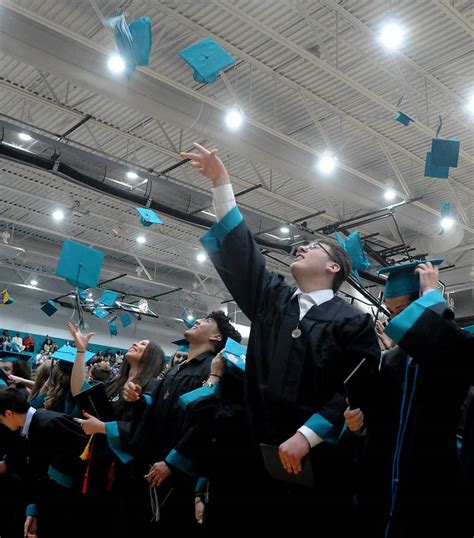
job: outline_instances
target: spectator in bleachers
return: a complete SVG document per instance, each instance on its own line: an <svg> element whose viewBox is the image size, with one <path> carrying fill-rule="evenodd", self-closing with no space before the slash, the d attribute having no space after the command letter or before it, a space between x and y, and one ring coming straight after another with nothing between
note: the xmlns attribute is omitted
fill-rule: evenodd
<svg viewBox="0 0 474 538"><path fill-rule="evenodd" d="M35 341L31 334L27 334L29 335L23 340L23 344L25 348L25 351L30 352L34 352L35 345Z"/></svg>

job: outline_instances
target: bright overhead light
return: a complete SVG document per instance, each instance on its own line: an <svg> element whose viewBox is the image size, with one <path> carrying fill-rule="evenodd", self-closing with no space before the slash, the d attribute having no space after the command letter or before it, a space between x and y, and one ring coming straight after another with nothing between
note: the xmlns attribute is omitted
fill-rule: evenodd
<svg viewBox="0 0 474 538"><path fill-rule="evenodd" d="M36 287L38 285L38 281L34 278L32 278L29 283L31 285L29 286Z"/></svg>
<svg viewBox="0 0 474 538"><path fill-rule="evenodd" d="M468 102L466 107L469 112L473 114L474 114L474 95L473 95Z"/></svg>
<svg viewBox="0 0 474 538"><path fill-rule="evenodd" d="M128 171L127 174L127 178L133 180L137 179L138 177L138 175L133 171Z"/></svg>
<svg viewBox="0 0 474 538"><path fill-rule="evenodd" d="M197 254L196 258L198 262L202 263L207 259L206 254L205 254L201 252Z"/></svg>
<svg viewBox="0 0 474 538"><path fill-rule="evenodd" d="M232 130L236 130L240 128L242 124L243 120L243 116L241 112L237 110L233 109L233 110L228 111L226 115L225 120L227 127Z"/></svg>
<svg viewBox="0 0 474 538"><path fill-rule="evenodd" d="M194 318L193 315L189 314L187 316L187 320L191 321L195 319Z"/></svg>
<svg viewBox="0 0 474 538"><path fill-rule="evenodd" d="M114 55L109 58L107 65L109 69L112 73L117 74L122 73L125 69L125 63L123 59L118 55Z"/></svg>
<svg viewBox="0 0 474 538"><path fill-rule="evenodd" d="M452 228L454 224L454 219L451 217L443 217L440 222L441 226L444 230L448 230Z"/></svg>
<svg viewBox="0 0 474 538"><path fill-rule="evenodd" d="M60 209L56 209L52 214L53 219L58 222L64 219L64 212Z"/></svg>
<svg viewBox="0 0 474 538"><path fill-rule="evenodd" d="M318 163L318 167L320 171L324 174L329 174L333 172L335 170L336 166L336 158L331 155L323 155L325 156L321 157Z"/></svg>
<svg viewBox="0 0 474 538"><path fill-rule="evenodd" d="M289 234L290 230L289 227L285 226L283 226L280 228L280 232L283 234Z"/></svg>
<svg viewBox="0 0 474 538"><path fill-rule="evenodd" d="M141 235L137 237L136 240L139 244L143 244L147 241L146 240L145 236Z"/></svg>
<svg viewBox="0 0 474 538"><path fill-rule="evenodd" d="M32 138L29 134L22 132L18 134L18 137L23 141L31 141L32 139Z"/></svg>
<svg viewBox="0 0 474 538"><path fill-rule="evenodd" d="M393 201L394 200L396 196L396 192L392 189L387 189L384 194L385 199L389 201Z"/></svg>
<svg viewBox="0 0 474 538"><path fill-rule="evenodd" d="M405 32L403 28L399 24L395 22L388 22L382 29L379 38L384 47L390 50L397 50L401 44L403 40Z"/></svg>

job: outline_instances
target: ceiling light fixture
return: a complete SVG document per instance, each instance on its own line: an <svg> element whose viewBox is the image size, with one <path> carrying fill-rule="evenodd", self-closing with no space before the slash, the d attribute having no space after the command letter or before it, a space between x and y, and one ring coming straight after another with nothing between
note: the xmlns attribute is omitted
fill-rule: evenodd
<svg viewBox="0 0 474 538"><path fill-rule="evenodd" d="M405 32L403 28L397 23L392 21L385 24L380 32L379 39L382 44L386 49L393 50L397 50L400 46L403 40Z"/></svg>
<svg viewBox="0 0 474 538"><path fill-rule="evenodd" d="M38 281L34 278L32 278L29 283L31 285L29 286L36 287L38 285Z"/></svg>
<svg viewBox="0 0 474 538"><path fill-rule="evenodd" d="M326 175L330 174L335 171L336 165L336 161L337 161L335 157L329 154L325 154L327 155L322 156L319 161L318 163L318 167L321 172Z"/></svg>
<svg viewBox="0 0 474 538"><path fill-rule="evenodd" d="M242 113L238 110L234 109L228 111L225 117L225 121L228 128L232 130L238 130L241 126L243 122L243 117Z"/></svg>
<svg viewBox="0 0 474 538"><path fill-rule="evenodd" d="M198 262L203 263L206 259L207 257L205 253L201 252L197 254L196 258Z"/></svg>
<svg viewBox="0 0 474 538"><path fill-rule="evenodd" d="M385 199L388 201L392 201L394 200L396 196L396 192L392 189L388 188L390 189L385 190L384 195Z"/></svg>
<svg viewBox="0 0 474 538"><path fill-rule="evenodd" d="M133 180L137 179L138 177L138 175L133 171L128 171L127 174L127 178Z"/></svg>
<svg viewBox="0 0 474 538"><path fill-rule="evenodd" d="M18 135L18 138L23 141L31 141L32 139L32 138L29 134L22 132L21 131Z"/></svg>
<svg viewBox="0 0 474 538"><path fill-rule="evenodd" d="M445 231L449 230L453 227L454 223L454 219L452 217L446 216L448 217L443 217L440 222L441 226Z"/></svg>
<svg viewBox="0 0 474 538"><path fill-rule="evenodd" d="M121 56L120 56L116 54L109 58L107 64L108 68L111 72L115 74L119 74L123 72L125 69L125 63Z"/></svg>
<svg viewBox="0 0 474 538"><path fill-rule="evenodd" d="M466 106L467 110L472 114L474 114L474 95L472 95Z"/></svg>
<svg viewBox="0 0 474 538"><path fill-rule="evenodd" d="M139 244L143 244L147 241L146 240L145 236L141 235L137 237L136 240Z"/></svg>
<svg viewBox="0 0 474 538"><path fill-rule="evenodd" d="M56 209L52 214L53 219L58 222L63 220L65 215L64 214L63 210L59 209Z"/></svg>
<svg viewBox="0 0 474 538"><path fill-rule="evenodd" d="M280 228L280 232L283 234L289 234L290 230L288 226L283 226Z"/></svg>

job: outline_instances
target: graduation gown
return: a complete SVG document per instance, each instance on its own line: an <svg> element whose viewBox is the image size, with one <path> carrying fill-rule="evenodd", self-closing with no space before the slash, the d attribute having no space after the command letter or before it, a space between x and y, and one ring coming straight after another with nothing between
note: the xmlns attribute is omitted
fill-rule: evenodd
<svg viewBox="0 0 474 538"><path fill-rule="evenodd" d="M369 430L369 448L372 462L377 462L379 468L371 475L380 477L378 496L382 491L384 525L389 522L387 536L463 536L462 511L466 506L456 487L457 458L456 435L461 412L461 407L474 374L474 339L457 327L453 320L454 315L440 294L434 290L414 302L390 322L385 332L400 345L385 354L380 368L379 399L380 421Z"/></svg>
<svg viewBox="0 0 474 538"><path fill-rule="evenodd" d="M252 323L246 359L245 391L252 432L257 442L278 445L292 436L304 423L325 441L310 452L315 472L315 491L321 502L327 503L320 518L325 518L332 498L335 506L348 492L348 464L350 457L336 444L344 425L343 413L346 407L343 381L365 356L375 369L380 352L371 318L338 297L312 308L299 323L299 306L296 298L292 299L295 290L285 283L282 276L268 271L265 266L265 260L244 221L238 208L234 207L202 237L201 241L216 269L236 302ZM298 324L302 332L299 338L293 339L291 334ZM272 482L267 495L274 494L278 486ZM284 510L292 512L287 505Z"/></svg>

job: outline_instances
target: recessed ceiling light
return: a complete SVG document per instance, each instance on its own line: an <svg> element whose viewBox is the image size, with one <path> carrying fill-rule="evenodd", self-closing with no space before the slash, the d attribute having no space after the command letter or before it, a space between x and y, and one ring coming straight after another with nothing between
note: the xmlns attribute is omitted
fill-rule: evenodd
<svg viewBox="0 0 474 538"><path fill-rule="evenodd" d="M38 281L34 278L32 278L29 283L30 283L30 286L35 287L38 285Z"/></svg>
<svg viewBox="0 0 474 538"><path fill-rule="evenodd" d="M403 40L405 32L403 28L398 23L394 22L389 22L383 27L379 36L380 41L384 47L390 50L397 50L400 46Z"/></svg>
<svg viewBox="0 0 474 538"><path fill-rule="evenodd" d="M280 232L283 234L289 234L290 230L289 227L285 226L283 226L280 228Z"/></svg>
<svg viewBox="0 0 474 538"><path fill-rule="evenodd" d="M128 171L127 174L127 178L133 180L137 179L138 177L138 175L133 171Z"/></svg>
<svg viewBox="0 0 474 538"><path fill-rule="evenodd" d="M387 189L384 194L385 199L389 201L393 201L394 200L396 196L396 192L392 189Z"/></svg>
<svg viewBox="0 0 474 538"><path fill-rule="evenodd" d="M243 122L243 116L241 112L235 109L228 111L226 115L225 120L227 127L232 130L236 130L240 128Z"/></svg>
<svg viewBox="0 0 474 538"><path fill-rule="evenodd" d="M318 167L320 171L324 174L330 174L335 170L336 166L336 159L334 156L330 155L326 155L322 156L318 163Z"/></svg>
<svg viewBox="0 0 474 538"><path fill-rule="evenodd" d="M143 236L141 235L137 237L136 240L139 244L143 244L147 241L146 240L145 236Z"/></svg>
<svg viewBox="0 0 474 538"><path fill-rule="evenodd" d="M29 134L22 132L18 134L18 137L23 141L31 141L32 139L32 138Z"/></svg>
<svg viewBox="0 0 474 538"><path fill-rule="evenodd" d="M451 217L446 217L442 218L440 223L442 228L445 230L448 230L452 228L454 224L454 219Z"/></svg>
<svg viewBox="0 0 474 538"><path fill-rule="evenodd" d="M52 214L53 219L59 222L60 221L64 219L64 212L60 209L56 209Z"/></svg>
<svg viewBox="0 0 474 538"><path fill-rule="evenodd" d="M112 73L117 74L122 73L125 69L125 63L121 56L117 55L114 55L109 58L107 65L109 69Z"/></svg>
<svg viewBox="0 0 474 538"><path fill-rule="evenodd" d="M205 253L200 252L200 253L197 254L196 258L198 262L203 263L206 259L207 257Z"/></svg>

